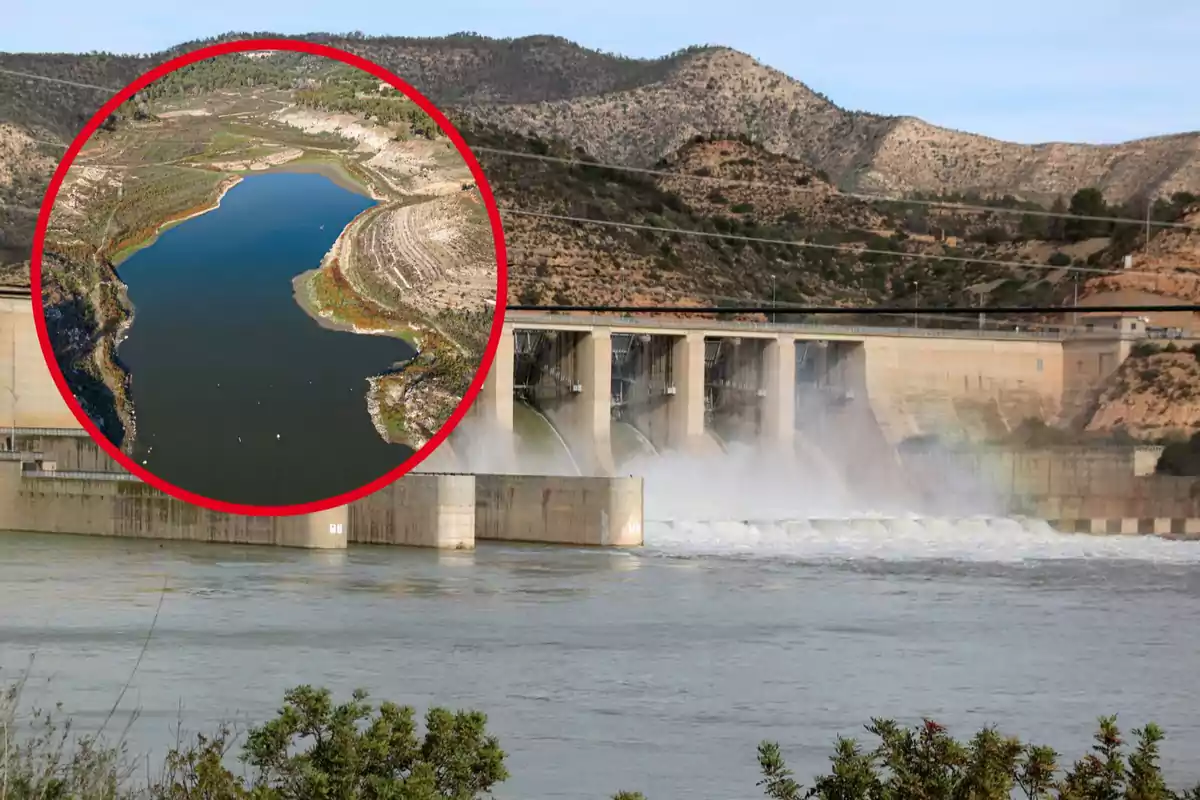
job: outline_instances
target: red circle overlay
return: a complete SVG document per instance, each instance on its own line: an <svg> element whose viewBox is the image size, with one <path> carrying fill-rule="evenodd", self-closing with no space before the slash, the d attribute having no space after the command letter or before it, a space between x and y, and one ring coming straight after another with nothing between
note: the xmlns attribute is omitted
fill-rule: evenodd
<svg viewBox="0 0 1200 800"><path fill-rule="evenodd" d="M39 213L31 255L31 288L35 322L42 353L57 387L72 412L94 441L126 470L157 489L177 499L218 512L254 516L286 516L313 513L341 506L376 492L413 470L438 448L463 419L478 396L495 357L502 334L507 296L507 259L501 217L493 194L482 168L460 133L431 101L407 83L384 68L354 54L326 45L291 39L250 39L210 45L180 56L155 67L125 87L100 108L72 142L50 182ZM215 56L260 50L285 50L327 57L357 68L385 81L409 98L434 120L457 149L471 171L483 201L491 225L498 272L497 292L491 332L484 356L467 391L447 423L427 443L397 468L356 490L324 500L286 506L258 506L224 502L204 497L170 484L147 471L113 444L85 413L66 382L50 344L41 289L44 243L51 211L66 174L83 146L111 113L151 83L180 68Z"/></svg>

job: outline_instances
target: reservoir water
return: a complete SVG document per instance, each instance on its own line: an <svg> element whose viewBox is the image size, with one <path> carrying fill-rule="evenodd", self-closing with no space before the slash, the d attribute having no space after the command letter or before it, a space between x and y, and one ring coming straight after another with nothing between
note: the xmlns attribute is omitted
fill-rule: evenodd
<svg viewBox="0 0 1200 800"><path fill-rule="evenodd" d="M383 442L373 427L366 406L367 379L414 355L411 346L399 339L324 329L295 303L292 286L294 276L318 266L345 225L374 201L341 188L323 175L280 173L249 176L226 194L218 208L163 232L152 245L136 253L118 267L135 310L134 322L118 353L130 372L137 423L136 459L153 473L175 485L211 498L257 505L291 504L325 499L357 488L400 465L413 451Z"/></svg>
<svg viewBox="0 0 1200 800"><path fill-rule="evenodd" d="M36 652L25 702L46 707L60 700L82 730L96 730L128 680L131 686L110 729L121 729L133 709L141 710L128 735L130 751L161 759L180 720L188 734L225 722L258 723L275 713L285 689L304 682L329 686L345 698L354 687L423 709L435 704L484 710L509 757L512 778L498 789L499 798L604 798L621 789L642 790L651 798L760 799L754 749L762 738L778 740L803 781L825 767L836 734L856 735L873 714L914 723L927 714L964 738L986 724L1057 747L1067 762L1086 753L1097 715L1116 712L1125 730L1152 720L1165 726L1164 767L1174 782L1195 781L1200 735L1194 673L1200 657L1200 546L1145 538L1067 536L1015 523L956 527L914 519L900 531L849 523L841 533L735 523L647 524L647 547L636 553L485 546L470 554L359 547L333 553L12 534L0 536L0 664L11 679ZM137 672L133 672L161 598L161 610Z"/></svg>

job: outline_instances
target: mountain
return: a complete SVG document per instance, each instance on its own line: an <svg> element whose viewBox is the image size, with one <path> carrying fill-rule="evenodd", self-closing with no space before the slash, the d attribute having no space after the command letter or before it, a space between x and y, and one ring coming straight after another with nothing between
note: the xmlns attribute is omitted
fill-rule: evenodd
<svg viewBox="0 0 1200 800"><path fill-rule="evenodd" d="M973 263L973 259L1092 265L1114 256L1108 230L1078 235L1052 232L1043 218L958 213L918 206L868 204L841 193L850 188L1031 209L1089 186L1101 190L1086 209L1119 212L1134 198L1200 186L1200 135L1186 134L1109 147L1078 145L1021 146L937 128L917 120L846 111L803 84L727 47L695 47L655 60L632 59L585 49L561 38L540 36L501 41L471 34L421 39L316 33L298 37L342 47L387 66L443 106L474 145L661 167L678 177L656 178L479 153L500 201L521 209L699 229L715 235L705 239L578 225L530 217L506 216L514 296L585 300L648 297L679 301L769 297L790 300L954 302L1063 299L1068 293L1065 273ZM49 142L69 140L105 96L81 84L119 87L157 63L215 40L193 41L154 55L0 54L0 68L55 77L60 83L33 81L0 71L0 147L4 261L27 251L39 198L56 154ZM701 182L702 174L777 184L804 183L804 191L747 189ZM748 243L714 234L809 241L810 247ZM611 270L620 267L638 279L614 283ZM913 260L904 253L919 253L944 260ZM272 36L239 32L219 39Z"/></svg>
<svg viewBox="0 0 1200 800"><path fill-rule="evenodd" d="M1011 195L1047 201L1088 186L1100 187L1109 201L1126 201L1139 194L1168 194L1200 187L1200 133L1165 136L1112 146L1069 144L1019 145L938 127L911 117L891 117L846 111L792 78L737 51L717 48L698 50L677 61L660 81L602 95L525 104L488 105L474 110L480 118L512 130L527 131L576 143L603 161L644 165L670 152L695 135L717 132L748 135L768 150L801 159L829 173L841 188L890 194L915 192L976 192L987 195Z"/></svg>
<svg viewBox="0 0 1200 800"><path fill-rule="evenodd" d="M1082 282L1081 302L1196 301L1200 282L1183 273L1200 273L1198 234L1183 230L1155 230L1148 247L1137 226L1039 216L1045 208L1085 216L1129 216L1199 225L1200 134L1179 134L1112 146L1053 144L1029 147L943 129L915 119L846 111L803 84L727 47L696 47L650 61L593 52L553 36L499 41L466 33L428 40L311 33L302 37L353 51L395 71L442 106L474 147L504 212L512 300L528 303L723 303L774 298L781 303L881 303L906 306L1053 304L1069 303L1076 290L1070 266L1118 268L1127 254L1153 278L1131 274ZM81 83L119 88L155 64L214 40L191 42L152 56L0 54L0 282L22 282L37 209L56 158L106 95ZM1089 424L1093 428L1129 427L1124 404L1132 404L1148 436L1179 425L1175 418L1156 421L1152 410L1180 400L1178 391L1123 378L1115 382ZM341 108L351 126L381 121L364 96ZM606 220L629 227L578 224L546 214ZM606 169L598 161L654 168L653 173ZM855 195L863 191L923 202L882 202ZM181 91L221 88L196 84L193 76L179 81ZM32 81L3 70L50 76L59 82ZM991 207L983 213L945 203ZM257 90L250 68L244 89ZM974 319L930 324L976 324ZM228 34L224 39L272 34Z"/></svg>
<svg viewBox="0 0 1200 800"><path fill-rule="evenodd" d="M844 110L802 83L739 52L721 47L695 47L657 59L632 59L588 50L558 37L536 36L501 41L471 34L422 39L318 33L295 37L339 46L388 67L439 103L505 129L567 141L601 160L646 165L670 154L696 135L746 135L771 152L791 156L827 173L840 188L894 194L911 192L1005 194L1046 202L1085 187L1099 187L1110 202L1196 190L1200 183L1200 133L1183 133L1108 146L1056 143L1033 146L1014 144L934 126L912 117L890 117ZM65 138L78 129L98 100L95 91L64 85L37 84L0 73L0 120ZM275 34L241 33L181 45L167 52L141 57L94 54L0 54L0 68L116 87L123 85L153 64L216 40Z"/></svg>

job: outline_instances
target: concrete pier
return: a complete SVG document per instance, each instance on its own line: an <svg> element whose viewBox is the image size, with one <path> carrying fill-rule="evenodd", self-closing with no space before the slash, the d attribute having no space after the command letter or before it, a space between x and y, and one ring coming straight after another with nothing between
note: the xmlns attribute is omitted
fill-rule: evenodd
<svg viewBox="0 0 1200 800"><path fill-rule="evenodd" d="M397 545L443 549L469 550L475 547L476 487L473 475L442 475L410 474L362 500L350 504L350 543L357 544Z"/></svg>
<svg viewBox="0 0 1200 800"><path fill-rule="evenodd" d="M477 541L520 542L605 547L637 547L643 544L643 483L641 477L589 478L556 476L411 474L371 496L350 505L350 543L411 546L444 549L473 549Z"/></svg>
<svg viewBox="0 0 1200 800"><path fill-rule="evenodd" d="M546 543L609 547L636 547L643 545L643 480L636 477L598 478L504 475L476 475L475 537L479 540Z"/></svg>

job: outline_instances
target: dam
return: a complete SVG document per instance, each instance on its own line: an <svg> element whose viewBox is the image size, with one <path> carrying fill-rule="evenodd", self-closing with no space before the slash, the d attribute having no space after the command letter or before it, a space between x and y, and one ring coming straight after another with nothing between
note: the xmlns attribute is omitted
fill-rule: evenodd
<svg viewBox="0 0 1200 800"><path fill-rule="evenodd" d="M1135 469L1133 449L1080 447L1014 453L994 444L1029 421L1067 425L1090 405L1147 330L1137 316L1094 318L1085 325L1056 330L1012 331L828 325L512 312L508 315L495 364L471 413L472 423L455 433L459 466L509 472L527 459L521 451L531 415L541 420L566 452L559 469L584 474L657 473L657 483L683 484L669 470L714 487L740 481L738 471L715 466L736 461L758 477L744 488L762 498L764 483L777 483L774 504L781 519L801 508L810 516L1023 514L1051 520L1065 530L1182 531L1200 511L1188 497L1193 481L1147 474L1144 451ZM486 447L472 452L468 441L486 432ZM758 516L762 509L746 508L746 517ZM648 510L659 492L648 490Z"/></svg>
<svg viewBox="0 0 1200 800"><path fill-rule="evenodd" d="M970 439L1002 432L1031 417L1053 422L1071 416L1128 355L1133 344L1146 336L1136 317L1119 318L1087 331L1012 331L830 326L649 318L586 317L509 312L496 361L474 413L501 429L512 430L513 397L523 398L544 411L591 470L612 471L610 420L621 419L636 427L656 449L705 451L713 438L751 438L771 447L790 448L797 429L811 424L818 413L860 414L888 444L956 429Z"/></svg>
<svg viewBox="0 0 1200 800"><path fill-rule="evenodd" d="M199 539L338 548L361 542L457 549L488 539L602 546L638 546L650 522L685 525L678 508L661 512L661 494L687 495L687 509L720 508L720 492L703 492L703 485L739 486L756 499L734 515L750 523L816 530L845 518L936 515L945 520L1016 515L1044 520L1061 531L1194 537L1200 534L1200 513L1192 479L1147 474L1146 454L1125 449L1062 448L1016 453L997 448L929 451L907 445L933 433L979 441L1030 418L1062 420L1089 397L1144 334L1131 317L1088 332L999 332L510 314L485 389L437 464L345 509L337 519L320 518L291 532L192 520L165 498L151 499L125 475L96 475L118 471L90 442L59 395L39 354L28 295L0 297L0 347L13 354L0 375L0 430L6 429L11 489L28 518L45 519L35 504L62 495L103 510L81 512L88 533L138 536L158 519L204 528ZM526 430L539 427L566 458L554 469L529 469L519 456ZM768 482L774 484L775 502L764 500ZM654 473L656 482L644 489L643 476Z"/></svg>

